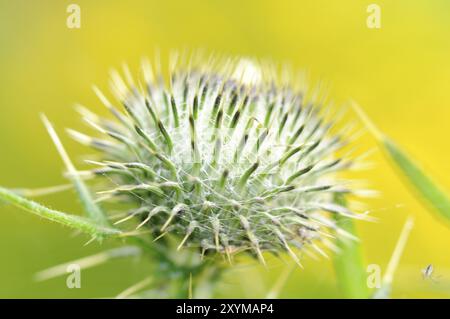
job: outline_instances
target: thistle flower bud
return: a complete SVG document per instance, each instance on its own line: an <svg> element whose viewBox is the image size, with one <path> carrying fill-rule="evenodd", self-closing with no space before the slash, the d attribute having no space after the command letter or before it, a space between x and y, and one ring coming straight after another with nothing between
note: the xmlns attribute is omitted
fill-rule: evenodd
<svg viewBox="0 0 450 319"><path fill-rule="evenodd" d="M126 67L123 80L116 71L112 73L112 93L118 101L116 107L97 87L95 90L102 103L111 111L112 119L102 118L85 109L79 109L85 121L99 133L95 138L70 130L71 137L98 150L101 159L88 162L93 165L91 179L102 179L99 201L120 201L135 208L120 222L134 220L137 228L146 229L155 238L160 238L169 233L179 240L178 250L189 248L229 255L236 252L245 251L264 261L263 252L286 252L298 263L297 251L319 240L326 244L328 235L336 234L347 235L342 229L337 231L332 214L341 214L353 217L359 216L333 202L333 194L344 191L334 173L349 167L350 159L336 157L337 151L347 143L344 132L331 134L333 123L318 102L304 98L306 93L285 77L278 76L273 67L247 59L227 60L210 60L205 64L194 57L188 64L177 58L171 62L168 80L164 80L157 64L154 68L148 62L142 63L143 80L135 81Z"/></svg>

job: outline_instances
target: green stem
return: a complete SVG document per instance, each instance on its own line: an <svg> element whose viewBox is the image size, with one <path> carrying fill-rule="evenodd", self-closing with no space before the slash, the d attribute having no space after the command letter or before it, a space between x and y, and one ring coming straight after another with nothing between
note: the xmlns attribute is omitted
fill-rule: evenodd
<svg viewBox="0 0 450 319"><path fill-rule="evenodd" d="M119 230L98 225L86 219L77 216L71 215L48 208L36 202L26 199L7 189L0 187L0 199L12 204L13 205L20 208L46 219L83 232L88 234L94 237L99 238L122 234Z"/></svg>
<svg viewBox="0 0 450 319"><path fill-rule="evenodd" d="M360 243L356 241L349 241L338 238L336 244L340 251L334 255L334 266L337 278L338 284L345 298L360 299L365 299L369 297L369 291L366 282L366 274L361 254L361 250ZM356 229L352 219L336 213L335 218L337 226L346 231L356 236ZM335 202L342 206L346 206L347 202L344 196L340 194L335 196Z"/></svg>
<svg viewBox="0 0 450 319"><path fill-rule="evenodd" d="M211 264L209 266L205 267L203 271L196 276L193 280L193 284L192 288L193 292L192 298L197 298L206 299L213 298L215 289L217 284L223 273L223 269L222 267Z"/></svg>
<svg viewBox="0 0 450 319"><path fill-rule="evenodd" d="M168 249L157 242L150 242L138 237L127 237L126 240L131 243L141 247L155 263L156 267L155 271L156 275L154 286L159 286L164 288L170 298L185 299L190 297L190 289L192 292L191 298L212 298L214 293L215 287L221 276L224 270L223 266L219 264L220 261L211 256L207 259L199 261L199 251L187 251L183 250L178 252L174 255L172 254L174 247Z"/></svg>

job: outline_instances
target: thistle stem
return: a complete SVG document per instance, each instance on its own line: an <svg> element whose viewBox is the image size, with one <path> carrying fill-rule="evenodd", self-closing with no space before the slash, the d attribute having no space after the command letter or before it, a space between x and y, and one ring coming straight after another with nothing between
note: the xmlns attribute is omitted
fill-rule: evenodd
<svg viewBox="0 0 450 319"><path fill-rule="evenodd" d="M97 238L112 236L118 236L122 232L116 229L98 225L89 220L74 215L70 215L65 213L48 208L36 202L26 199L7 189L0 187L0 199L12 204L13 205L20 208L46 219L83 232Z"/></svg>
<svg viewBox="0 0 450 319"><path fill-rule="evenodd" d="M369 291L366 282L366 274L361 254L361 250L360 243L356 241L348 241L337 238L336 244L340 251L334 255L334 264L338 285L342 292L345 298L358 299L365 299L369 297ZM352 219L336 213L335 218L337 226L349 233L356 236L356 229ZM346 206L347 202L343 195L339 194L335 196L335 202L342 206Z"/></svg>

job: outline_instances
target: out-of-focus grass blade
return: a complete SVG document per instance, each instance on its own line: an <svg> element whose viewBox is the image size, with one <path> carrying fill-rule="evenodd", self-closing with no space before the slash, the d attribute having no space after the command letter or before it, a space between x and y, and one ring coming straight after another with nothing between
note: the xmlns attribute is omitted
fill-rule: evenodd
<svg viewBox="0 0 450 319"><path fill-rule="evenodd" d="M293 272L298 266L296 263L291 263L290 266L289 264L276 281L272 288L269 291L266 296L266 299L276 299L278 298L281 291L286 284L289 278Z"/></svg>
<svg viewBox="0 0 450 319"><path fill-rule="evenodd" d="M67 169L70 178L74 185L76 189L82 204L84 210L86 214L90 219L99 224L105 226L109 225L109 222L105 215L98 205L94 201L89 190L83 181L80 177L75 167L71 161L51 123L49 121L46 116L42 114L41 117L44 124L51 138Z"/></svg>
<svg viewBox="0 0 450 319"><path fill-rule="evenodd" d="M66 274L67 267L73 264L77 264L77 265L84 270L104 263L113 259L122 258L139 255L142 250L135 246L124 246L126 247L113 248L93 255L54 266L36 273L35 278L38 281L42 281L57 277Z"/></svg>
<svg viewBox="0 0 450 319"><path fill-rule="evenodd" d="M73 188L73 184L62 184L64 185L59 185L47 187L32 189L25 188L11 189L11 191L13 191L17 194L21 196L29 198L32 197L39 197L53 194L65 191Z"/></svg>
<svg viewBox="0 0 450 319"><path fill-rule="evenodd" d="M369 292L366 280L366 275L364 264L362 259L360 242L355 240L347 240L337 238L336 243L339 250L334 257L334 266L339 287L341 290L344 298L359 299L367 299L369 296ZM348 217L337 214L335 216L336 222L336 226L349 233L356 236L356 231L354 223L352 219ZM343 195L341 194L335 196L336 203L342 206L346 206L346 201Z"/></svg>
<svg viewBox="0 0 450 319"><path fill-rule="evenodd" d="M193 299L193 288L192 273L190 273L189 276L189 284L188 295L188 299Z"/></svg>
<svg viewBox="0 0 450 319"><path fill-rule="evenodd" d="M414 223L413 218L409 217L405 223L392 255L387 267L385 274L382 280L381 286L373 295L373 299L385 299L390 298L391 291L393 278L403 252L405 247L410 233L413 227Z"/></svg>
<svg viewBox="0 0 450 319"><path fill-rule="evenodd" d="M147 277L143 280L132 286L128 288L116 296L116 299L120 299L131 298L134 294L138 292L144 288L148 286L155 280L152 279L154 278L150 276L148 277Z"/></svg>
<svg viewBox="0 0 450 319"><path fill-rule="evenodd" d="M25 210L46 219L80 231L100 239L104 237L117 236L121 234L120 230L99 225L89 220L77 216L71 215L48 208L36 202L26 199L7 189L0 187L0 199L15 206Z"/></svg>
<svg viewBox="0 0 450 319"><path fill-rule="evenodd" d="M357 104L353 103L353 108L368 128L378 141L382 148L400 173L405 176L409 185L413 186L416 191L429 203L440 216L450 221L450 198L419 166L416 162L412 159L389 138L379 130Z"/></svg>

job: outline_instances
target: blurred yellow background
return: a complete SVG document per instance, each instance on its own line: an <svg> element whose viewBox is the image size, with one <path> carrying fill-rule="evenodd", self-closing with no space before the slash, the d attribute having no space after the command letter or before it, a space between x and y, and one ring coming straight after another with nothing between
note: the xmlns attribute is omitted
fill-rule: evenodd
<svg viewBox="0 0 450 319"><path fill-rule="evenodd" d="M135 71L142 56L153 56L156 48L165 56L171 49L198 48L231 54L252 56L290 63L293 68L307 70L314 80L322 80L331 85L331 96L338 105L354 98L377 124L423 164L424 168L446 189L450 191L450 124L450 2L446 0L421 1L417 0L375 1L352 0L262 1L212 0L166 1L130 0L124 1L0 0L0 185L8 187L40 187L63 183L63 165L39 118L39 113L44 112L62 133L63 127L80 127L81 121L72 106L77 101L100 113L104 111L90 88L93 83L106 88L109 69L127 62ZM34 273L50 266L94 253L104 248L97 244L83 246L87 238L72 236L70 231L3 204L0 208L0 297L111 297L147 276L147 261L118 261L83 272L82 289L67 289L64 277L37 284L32 277ZM383 195L368 202L379 223L358 222L366 264L379 264L384 271L406 217L413 214L416 222L394 281L394 297L450 297L450 228L437 221L404 186L378 151L371 157L374 167L363 176ZM317 261L306 259L305 270L297 269L280 296L290 298L339 297L331 262L325 259ZM218 295L228 297L263 297L285 266L281 262L267 271L255 265L240 266L224 279ZM72 192L38 199L53 207L68 212L81 212ZM81 6L81 29L66 28L66 8L71 2ZM371 2L381 6L381 29L370 29L366 27L367 7ZM67 150L77 162L87 150L62 135ZM434 264L438 283L422 280L421 269L428 264ZM367 133L361 141L361 148L372 149L376 144Z"/></svg>

